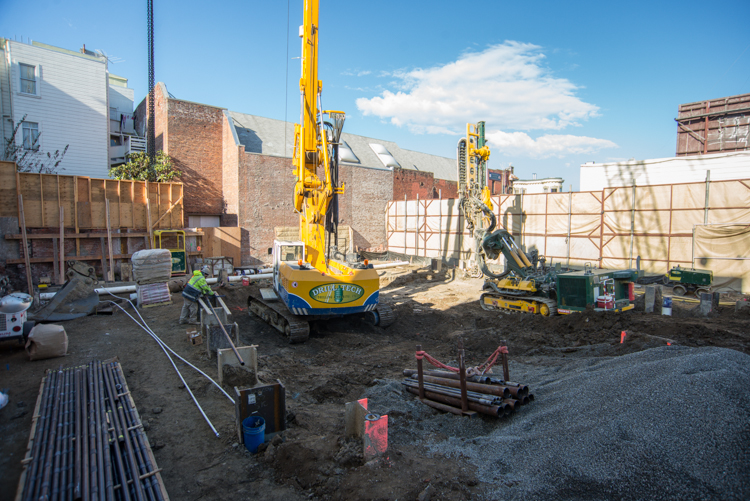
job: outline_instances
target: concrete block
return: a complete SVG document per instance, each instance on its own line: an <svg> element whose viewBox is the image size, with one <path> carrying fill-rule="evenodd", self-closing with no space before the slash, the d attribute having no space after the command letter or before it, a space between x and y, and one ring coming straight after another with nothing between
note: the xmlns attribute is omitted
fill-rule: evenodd
<svg viewBox="0 0 750 501"><path fill-rule="evenodd" d="M735 311L741 311L739 310L750 308L750 301L745 300L741 300L736 302L735 307Z"/></svg>
<svg viewBox="0 0 750 501"><path fill-rule="evenodd" d="M252 374L252 386L258 385L257 372L257 345L249 346L237 346L236 348L246 365L241 365L237 357L231 348L221 349L217 349L218 371L218 378L219 384L223 384L224 367L229 366L238 368Z"/></svg>
<svg viewBox="0 0 750 501"><path fill-rule="evenodd" d="M707 316L714 310L713 305L713 294L709 293L701 293L700 298L699 313L703 316Z"/></svg>
<svg viewBox="0 0 750 501"><path fill-rule="evenodd" d="M654 287L654 311L658 312L660 308L663 304L663 286L656 284Z"/></svg>
<svg viewBox="0 0 750 501"><path fill-rule="evenodd" d="M644 311L647 313L652 313L654 312L656 289L654 285L649 285L645 287L644 304Z"/></svg>

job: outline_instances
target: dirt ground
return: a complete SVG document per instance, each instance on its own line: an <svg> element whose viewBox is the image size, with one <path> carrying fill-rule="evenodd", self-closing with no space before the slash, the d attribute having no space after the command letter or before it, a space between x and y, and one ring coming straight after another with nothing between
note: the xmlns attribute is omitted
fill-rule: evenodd
<svg viewBox="0 0 750 501"><path fill-rule="evenodd" d="M403 368L415 368L414 351L417 344L443 362L455 361L458 340L463 339L469 363L481 363L505 339L511 359L542 366L565 357L612 357L670 343L691 346L720 346L750 354L750 307L735 313L734 307L723 306L708 318L697 317L695 303L675 302L673 317L634 311L617 314L592 312L550 318L482 311L477 301L482 280L460 278L451 271L439 274L408 270L389 275L394 279L382 292L382 300L392 305L398 318L395 324L384 330L357 319L335 320L318 326L304 345L289 345L279 333L246 312L247 288L235 284L222 290L239 326L241 345L258 344L260 381L281 381L287 389L288 430L262 453L253 456L239 446L234 423L234 407L217 389L179 361L177 365L221 436L216 438L200 415L159 346L122 313L84 318L63 323L70 339L67 358L29 362L23 349L15 342L0 343L0 387L9 389L10 403L0 411L0 472L0 499L13 499L30 431L32 414L44 370L119 356L171 500L213 500L254 496L264 499L415 499L420 495L434 499L492 499L493 485L478 481L471 465L455 457L426 456L419 443L391 440L387 457L364 465L356 443L344 439L344 403L361 398L363 391L380 380L400 380ZM186 341L185 328L177 323L183 300L173 293L174 305L140 310L152 329L176 351L212 376L216 376L216 360L207 358L204 345L192 346ZM408 415L390 415L389 427L421 426ZM620 343L622 330L628 332L624 343Z"/></svg>

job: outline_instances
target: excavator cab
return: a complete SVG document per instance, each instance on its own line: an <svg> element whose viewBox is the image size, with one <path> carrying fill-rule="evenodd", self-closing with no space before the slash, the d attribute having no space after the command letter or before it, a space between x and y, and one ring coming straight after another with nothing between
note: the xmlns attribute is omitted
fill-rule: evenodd
<svg viewBox="0 0 750 501"><path fill-rule="evenodd" d="M285 263L296 264L305 259L305 246L303 242L299 241L290 242L288 241L274 241L272 253L273 263L274 289L278 292L280 276L279 272L281 263Z"/></svg>

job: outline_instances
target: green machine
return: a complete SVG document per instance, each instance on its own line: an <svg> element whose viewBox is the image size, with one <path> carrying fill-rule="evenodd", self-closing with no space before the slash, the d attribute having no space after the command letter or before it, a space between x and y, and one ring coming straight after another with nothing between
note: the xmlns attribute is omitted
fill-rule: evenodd
<svg viewBox="0 0 750 501"><path fill-rule="evenodd" d="M587 266L583 271L564 273L558 274L556 278L557 310L558 314L568 314L586 310L588 305L593 305L595 311L626 311L634 308L634 285L639 273L634 269L620 270L595 269Z"/></svg>
<svg viewBox="0 0 750 501"><path fill-rule="evenodd" d="M172 256L172 276L183 275L187 273L187 263L186 236L184 231L180 230L155 230L153 233L153 240L152 247L155 249L165 249L169 250Z"/></svg>
<svg viewBox="0 0 750 501"><path fill-rule="evenodd" d="M673 295L681 296L688 292L694 293L699 299L701 293L711 293L711 284L713 280L713 272L709 270L696 269L692 268L682 268L678 265L670 270L668 274L664 276L662 280L665 285L673 283Z"/></svg>

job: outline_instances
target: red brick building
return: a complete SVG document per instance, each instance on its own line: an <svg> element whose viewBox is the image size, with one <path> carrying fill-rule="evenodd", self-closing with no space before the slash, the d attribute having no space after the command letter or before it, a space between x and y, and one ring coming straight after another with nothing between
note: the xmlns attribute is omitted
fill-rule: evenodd
<svg viewBox="0 0 750 501"><path fill-rule="evenodd" d="M274 227L297 226L299 219L292 206L294 180L291 155L293 149L294 127L292 123L229 111L225 109L170 97L163 83L158 83L155 90L156 150L162 149L173 158L177 168L183 172L185 221L210 218L224 226L240 226L242 230L242 264L251 264L265 260L274 238ZM353 245L362 249L379 247L386 243L385 214L386 204L389 200L447 198L457 197L455 160L403 149L392 142L343 133L340 151L340 184L346 184L345 194L339 197L340 223L353 229ZM148 100L144 99L136 109L136 131L145 132Z"/></svg>

